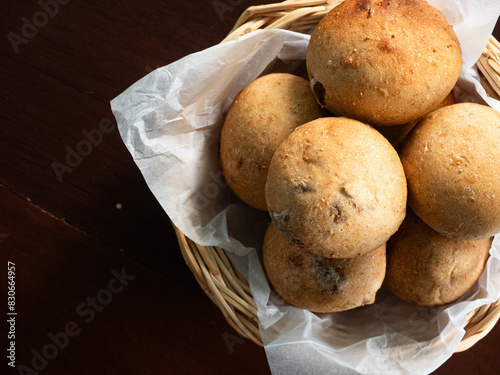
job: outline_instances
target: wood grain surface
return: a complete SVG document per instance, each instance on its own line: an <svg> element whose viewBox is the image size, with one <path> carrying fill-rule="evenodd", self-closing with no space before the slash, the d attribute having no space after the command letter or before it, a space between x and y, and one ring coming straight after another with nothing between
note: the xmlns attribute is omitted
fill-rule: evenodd
<svg viewBox="0 0 500 375"><path fill-rule="evenodd" d="M44 0L25 2L6 0L0 13L2 40L0 47L1 80L0 143L0 244L2 313L6 316L8 262L14 263L16 272L15 369L7 365L9 321L2 324L2 374L271 374L264 350L238 336L228 325L220 312L203 293L182 259L170 221L150 191L121 140L109 101L151 70L218 43L225 37L240 14L249 6L274 2L237 0L153 1ZM500 366L500 328L498 324L485 338L464 353L455 354L435 374L498 374Z"/></svg>

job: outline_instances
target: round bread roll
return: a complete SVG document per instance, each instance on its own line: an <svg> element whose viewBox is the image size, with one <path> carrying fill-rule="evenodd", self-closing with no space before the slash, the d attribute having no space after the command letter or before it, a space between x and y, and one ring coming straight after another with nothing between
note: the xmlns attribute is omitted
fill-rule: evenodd
<svg viewBox="0 0 500 375"><path fill-rule="evenodd" d="M284 139L298 126L322 116L324 112L316 102L306 79L288 73L273 73L258 78L237 94L229 110L222 128L220 150L220 162L228 184L235 194L246 203L261 210L267 210L264 191L269 163L275 150Z"/></svg>
<svg viewBox="0 0 500 375"><path fill-rule="evenodd" d="M384 135L397 151L400 149L404 141L413 128L422 120L424 116L422 116L415 120L409 122L405 124L392 126L375 126L375 129L379 131L383 135ZM451 105L456 103L455 96L452 90L445 98L444 100L439 103L437 107L432 110L436 110L445 106Z"/></svg>
<svg viewBox="0 0 500 375"><path fill-rule="evenodd" d="M460 44L452 27L440 12L423 0L346 0L326 14L312 33L306 57L307 69L312 88L319 103L335 115L354 118L367 123L381 126L403 124L423 116L437 106L453 88L459 76L462 61Z"/></svg>
<svg viewBox="0 0 500 375"><path fill-rule="evenodd" d="M467 292L478 279L484 268L492 242L492 238L477 241L447 238L430 228L409 209L406 217L398 231L387 243L387 269L384 284L393 294L408 302L420 305L440 305L455 301Z"/></svg>
<svg viewBox="0 0 500 375"><path fill-rule="evenodd" d="M370 252L383 244L397 230L405 215L407 194L406 179L398 154L386 139L370 126L352 119L331 117L314 120L297 128L277 149L271 161L265 191L270 216L277 229L285 238L314 253L327 257L350 258Z"/></svg>
<svg viewBox="0 0 500 375"><path fill-rule="evenodd" d="M342 311L374 303L376 293L382 285L385 276L386 264L385 244L365 255L350 259L337 259L325 258L309 252L283 238L271 223L268 228L265 236L263 248L263 258L265 269L271 283L281 297L293 306L314 312L323 313Z"/></svg>
<svg viewBox="0 0 500 375"><path fill-rule="evenodd" d="M416 126L403 145L401 151L401 158L407 176L409 195L408 201L411 208L427 225L447 237L470 239L485 239L500 232L500 113L490 107L473 103L460 103L442 108L429 114Z"/></svg>

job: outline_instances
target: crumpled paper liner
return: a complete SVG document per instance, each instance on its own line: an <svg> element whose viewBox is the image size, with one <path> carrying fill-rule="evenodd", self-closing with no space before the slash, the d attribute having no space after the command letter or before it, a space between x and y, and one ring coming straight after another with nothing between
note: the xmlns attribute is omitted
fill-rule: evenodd
<svg viewBox="0 0 500 375"><path fill-rule="evenodd" d="M259 310L260 330L273 375L316 374L422 374L432 372L451 356L465 333L466 315L482 305L495 302L500 296L500 237L495 238L486 268L477 283L456 303L438 307L418 307L404 302L382 288L374 305L334 314L316 314L289 306L269 286L259 258L263 239L269 216L242 203L229 189L219 165L218 152L220 132L224 116L238 92L260 75L272 71L294 72L303 67L309 36L283 30L260 30L234 40L194 54L152 72L134 84L110 103L121 135L151 190L174 224L187 236L201 245L222 247L226 250L233 263L247 278ZM500 12L500 4L494 1L470 1L434 0L429 2L441 11L454 26L462 45L464 63L456 91L458 101L485 102L500 111L500 102L488 97L481 86L474 65L486 45Z"/></svg>

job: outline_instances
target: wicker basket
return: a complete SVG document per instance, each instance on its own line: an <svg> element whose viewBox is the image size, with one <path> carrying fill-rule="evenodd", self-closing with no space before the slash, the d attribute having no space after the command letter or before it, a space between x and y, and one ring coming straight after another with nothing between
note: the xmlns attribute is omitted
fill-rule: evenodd
<svg viewBox="0 0 500 375"><path fill-rule="evenodd" d="M228 322L241 336L251 340L260 346L263 346L259 331L259 322L256 305L254 301L247 282L237 271L221 248L202 246L190 240L174 225L181 251L187 264L205 293L217 305ZM288 0L280 3L249 7L240 17L232 30L222 42L226 42L258 29L285 29L298 32L309 33L313 28L330 9L342 2L342 0ZM468 314L465 328L466 334L454 352L465 351L485 336L494 326L500 317L500 299L496 302L482 307ZM500 43L492 36L485 50L476 65L480 72L482 84L488 94L496 98L500 98Z"/></svg>

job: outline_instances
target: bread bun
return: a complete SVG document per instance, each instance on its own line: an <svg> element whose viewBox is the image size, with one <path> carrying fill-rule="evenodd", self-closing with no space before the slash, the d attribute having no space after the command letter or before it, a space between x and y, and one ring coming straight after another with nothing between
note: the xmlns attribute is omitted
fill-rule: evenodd
<svg viewBox="0 0 500 375"><path fill-rule="evenodd" d="M372 125L394 125L407 123L424 115L437 106L453 88L459 76L462 61L460 44L451 26L440 12L423 0L346 0L324 16L312 33L306 57L307 69L312 88L319 103L335 115L354 118Z"/></svg>
<svg viewBox="0 0 500 375"><path fill-rule="evenodd" d="M352 119L330 117L317 119L298 127L277 149L270 163L265 192L271 218L277 229L285 238L312 252L325 257L350 258L367 253L382 245L398 228L405 215L407 192L405 175L398 154L385 138L370 126Z"/></svg>
<svg viewBox="0 0 500 375"><path fill-rule="evenodd" d="M298 126L325 114L316 102L306 79L288 73L273 73L261 77L252 82L237 95L229 110L224 122L221 135L220 156L220 162L228 184L235 194L246 203L261 210L267 210L264 191L269 163L275 150L284 139Z"/></svg>
<svg viewBox="0 0 500 375"><path fill-rule="evenodd" d="M376 293L381 286L384 278L386 265L385 244L373 251L362 256L350 259L337 259L325 258L309 252L283 238L271 222L266 233L263 248L263 260L267 275L279 295L290 304L297 307L320 313L336 312L351 309L374 302Z"/></svg>
<svg viewBox="0 0 500 375"><path fill-rule="evenodd" d="M406 217L397 233L387 242L387 270L384 284L395 295L408 302L420 305L440 305L455 301L468 291L477 280L484 268L492 242L491 238L476 241L446 238L429 227L408 208Z"/></svg>
<svg viewBox="0 0 500 375"><path fill-rule="evenodd" d="M459 103L439 109L426 116L415 128L404 143L401 150L401 158L407 176L409 193L409 205L418 216L429 226L443 235L449 237L469 239L485 239L500 232L500 113L490 107L473 103Z"/></svg>

